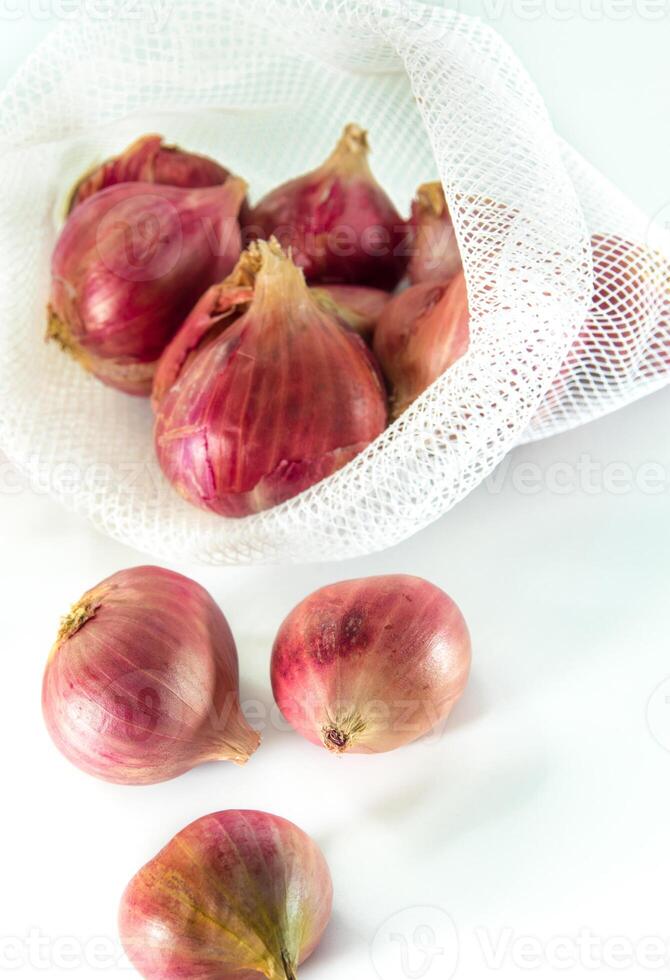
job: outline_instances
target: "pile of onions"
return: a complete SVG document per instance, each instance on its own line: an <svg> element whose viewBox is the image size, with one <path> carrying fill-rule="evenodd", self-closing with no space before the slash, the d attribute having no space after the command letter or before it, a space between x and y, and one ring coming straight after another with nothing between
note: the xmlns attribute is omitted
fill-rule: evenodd
<svg viewBox="0 0 670 980"><path fill-rule="evenodd" d="M370 169L367 132L350 122L329 156L312 170L278 186L249 208L245 182L215 160L164 142L161 136L149 134L81 177L71 196L69 214L53 254L47 335L101 381L128 394L151 395L155 418L155 447L162 471L178 493L194 505L227 517L245 517L286 501L342 468L375 439L393 419L466 350L469 342L467 294L448 206L440 183L421 184L412 203L410 220L404 220ZM411 288L391 296L407 272Z"/></svg>
<svg viewBox="0 0 670 980"><path fill-rule="evenodd" d="M125 784L148 784L170 779L205 761L230 760L243 765L261 741L242 715L238 694L238 663L235 643L226 619L209 594L193 580L165 569L149 566L120 571L84 594L63 621L44 674L42 702L45 721L54 743L69 760L85 772L108 781Z"/></svg>
<svg viewBox="0 0 670 980"><path fill-rule="evenodd" d="M341 582L321 588L299 603L281 625L272 650L271 675L275 701L290 724L304 737L336 754L386 752L419 738L444 721L465 688L470 668L471 646L467 625L457 605L443 590L420 578L404 575L387 575Z"/></svg>
<svg viewBox="0 0 670 980"><path fill-rule="evenodd" d="M307 834L285 819L258 811L228 810L201 817L180 832L132 878L123 896L119 916L120 933L125 950L140 974L148 980L172 978L210 978L214 980L243 980L264 977L270 980L296 980L297 967L315 950L330 919L332 904L332 883L327 864L319 848Z"/></svg>

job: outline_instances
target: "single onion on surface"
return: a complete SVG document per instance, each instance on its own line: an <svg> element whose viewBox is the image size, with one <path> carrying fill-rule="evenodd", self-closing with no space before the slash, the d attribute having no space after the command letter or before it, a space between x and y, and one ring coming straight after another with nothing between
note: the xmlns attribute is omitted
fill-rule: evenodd
<svg viewBox="0 0 670 980"><path fill-rule="evenodd" d="M319 848L307 834L285 819L260 811L228 810L201 817L177 834L130 882L121 901L119 924L122 943L132 963L146 980L209 980L296 980L297 968L317 947L332 912L332 884L328 866Z"/></svg>
<svg viewBox="0 0 670 980"><path fill-rule="evenodd" d="M404 575L388 575L344 581L318 589L299 604L282 623L273 647L271 673L274 697L285 718L302 736L336 753L372 753L389 751L410 742L431 731L446 718L466 686L471 660L471 643L466 623L457 605L442 590L421 578Z"/></svg>
<svg viewBox="0 0 670 980"><path fill-rule="evenodd" d="M392 417L396 418L434 381L467 351L470 337L468 299L464 273L460 272L449 283L439 284L427 282L411 286L392 299L383 312L375 329L373 348L392 391L391 404Z"/></svg>
<svg viewBox="0 0 670 980"><path fill-rule="evenodd" d="M442 184L437 181L423 184L419 187L412 205L410 222L411 232L411 254L408 267L409 278L412 283L431 282L445 283L453 278L462 268L462 261Z"/></svg>
<svg viewBox="0 0 670 980"><path fill-rule="evenodd" d="M159 462L167 478L186 499L206 509L231 517L245 516L287 500L336 471L366 447L385 427L387 416L385 393L375 360L360 337L319 308L306 285L301 271L274 241L253 243L228 283L204 297L164 355L153 399L156 406L155 442ZM252 298L245 294L244 275L253 278ZM240 299L246 312L236 317Z"/></svg>
<svg viewBox="0 0 670 980"><path fill-rule="evenodd" d="M323 284L319 286L314 286L311 291L321 308L337 317L343 324L353 330L369 342L372 338L376 324L383 310L392 297L387 291L369 287L355 286L343 284Z"/></svg>
<svg viewBox="0 0 670 980"><path fill-rule="evenodd" d="M276 237L285 248L290 246L295 262L302 267L309 282L337 282L391 289L397 284L406 267L406 225L388 196L375 179L369 167L367 133L356 124L348 124L335 149L323 164L315 170L289 181L267 194L252 208L249 219L248 235L260 238Z"/></svg>
<svg viewBox="0 0 670 980"><path fill-rule="evenodd" d="M86 368L107 384L133 394L149 394L157 358L205 289L230 272L239 256L241 243L238 213L246 191L246 183L232 176L220 187L188 189L136 182L114 185L90 197L73 211L59 236L52 259L52 281L46 337L54 339Z"/></svg>
<svg viewBox="0 0 670 980"><path fill-rule="evenodd" d="M177 146L165 144L161 135L149 134L138 139L119 155L95 167L79 180L70 197L68 212L97 192L109 186L127 182L139 182L171 185L185 188L208 187L224 184L231 172L210 158L182 150Z"/></svg>
<svg viewBox="0 0 670 980"><path fill-rule="evenodd" d="M42 702L45 721L54 743L69 760L85 772L117 784L150 784L170 779L205 761L227 759L243 765L259 745L259 736L245 721L239 704L237 650L227 621L209 594L194 581L163 568L144 566L120 571L86 593L64 619L47 664L43 684Z"/></svg>

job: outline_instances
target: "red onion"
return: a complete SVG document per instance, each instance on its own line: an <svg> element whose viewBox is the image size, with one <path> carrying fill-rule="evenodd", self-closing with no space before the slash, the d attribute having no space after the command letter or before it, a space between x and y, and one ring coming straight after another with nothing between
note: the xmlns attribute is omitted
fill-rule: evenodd
<svg viewBox="0 0 670 980"><path fill-rule="evenodd" d="M322 852L308 835L285 819L258 811L230 810L204 816L183 829L132 879L123 896L119 916L120 933L125 950L140 974L148 980L259 980L295 980L298 965L305 961L317 946L328 923L332 908L332 881Z"/></svg>
<svg viewBox="0 0 670 980"><path fill-rule="evenodd" d="M148 784L170 779L207 760L228 759L242 765L259 745L259 735L247 725L239 706L237 651L228 623L210 595L194 581L162 568L147 566L120 571L85 594L63 621L45 671L43 686L43 714L51 737L62 753L81 770L113 783Z"/></svg>
<svg viewBox="0 0 670 980"><path fill-rule="evenodd" d="M231 303L213 289L183 327L171 348L166 351L167 367L160 370L155 437L159 462L166 476L186 499L205 508L230 517L244 516L278 504L333 473L366 447L384 428L387 416L385 394L375 361L361 339L319 308L305 284L303 274L275 243L256 242L244 260L255 266L253 296L245 312L229 325L223 312Z"/></svg>
<svg viewBox="0 0 670 980"><path fill-rule="evenodd" d="M273 646L271 669L273 692L279 708L292 726L307 739L334 752L372 753L388 751L419 738L445 719L466 685L472 652L467 627L459 608L445 592L423 579L405 575L387 575L340 582L318 590L302 601L283 622Z"/></svg>
<svg viewBox="0 0 670 980"><path fill-rule="evenodd" d="M119 183L136 182L171 185L185 188L208 187L224 184L231 172L210 158L185 151L176 146L166 145L160 135L149 134L138 139L121 154L94 168L79 181L72 194L69 205L69 211L100 190Z"/></svg>
<svg viewBox="0 0 670 980"><path fill-rule="evenodd" d="M434 381L467 351L469 343L469 316L467 290L464 275L461 271L448 283L436 284L428 282L412 286L394 297L385 308L375 330L373 348L392 390L392 416L396 418Z"/></svg>
<svg viewBox="0 0 670 980"><path fill-rule="evenodd" d="M132 394L149 394L157 358L203 291L230 271L239 257L241 238L237 217L246 189L244 182L232 176L223 186L188 190L139 182L114 185L88 198L71 214L57 242L52 261L52 285L47 334L105 383Z"/></svg>
<svg viewBox="0 0 670 980"><path fill-rule="evenodd" d="M413 283L429 282L446 283L462 269L461 257L443 188L441 182L431 182L420 185L412 205L412 215L410 220L412 242L411 255L408 268L409 279Z"/></svg>
<svg viewBox="0 0 670 980"><path fill-rule="evenodd" d="M366 132L354 124L348 124L335 149L323 164L315 170L287 182L263 197L251 211L249 233L262 239L275 235L282 245L291 248L294 261L303 268L309 282L338 282L392 289L401 277L406 266L405 243L407 228L389 197L375 180L367 160L369 150Z"/></svg>
<svg viewBox="0 0 670 980"><path fill-rule="evenodd" d="M324 284L312 288L312 294L322 308L336 316L341 322L367 340L371 340L377 321L391 297L387 291L372 288L342 284Z"/></svg>

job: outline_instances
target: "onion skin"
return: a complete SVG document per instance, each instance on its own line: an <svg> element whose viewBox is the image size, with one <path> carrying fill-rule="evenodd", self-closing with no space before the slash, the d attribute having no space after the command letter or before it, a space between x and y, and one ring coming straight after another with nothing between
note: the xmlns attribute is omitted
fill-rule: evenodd
<svg viewBox="0 0 670 980"><path fill-rule="evenodd" d="M162 471L179 492L192 503L227 517L242 517L281 503L335 472L369 444L385 427L388 412L381 377L372 355L360 338L318 307L305 284L303 275L276 243L257 242L248 251L257 263L252 300L242 315L198 349L198 338L209 336L205 311L201 310L166 354L169 362L154 398L156 409L155 444ZM176 377L167 391L162 380Z"/></svg>
<svg viewBox="0 0 670 980"><path fill-rule="evenodd" d="M202 348L215 339L248 309L253 299L255 277L259 267L258 255L247 249L231 274L221 283L211 287L200 299L160 358L154 378L152 394L153 407L156 411L164 395L175 383L184 368ZM371 288L341 285L325 286L310 289L311 295L323 311L337 319L341 324L369 341L381 312L391 298L389 293Z"/></svg>
<svg viewBox="0 0 670 980"><path fill-rule="evenodd" d="M461 257L443 188L441 182L430 182L420 186L412 203L410 224L412 245L408 269L409 280L413 284L427 282L442 283L450 281L462 268Z"/></svg>
<svg viewBox="0 0 670 980"><path fill-rule="evenodd" d="M297 967L314 951L328 923L332 908L332 882L324 856L309 836L289 821L260 811L227 810L200 818L181 831L132 879L123 896L119 916L120 935L127 954L139 973L148 980L260 980L295 980Z"/></svg>
<svg viewBox="0 0 670 980"><path fill-rule="evenodd" d="M229 170L207 157L192 153L164 143L162 135L148 134L138 139L119 155L94 168L79 181L71 195L68 208L68 213L85 200L101 190L120 183L135 182L170 185L185 188L209 187L223 184L231 174Z"/></svg>
<svg viewBox="0 0 670 980"><path fill-rule="evenodd" d="M471 660L471 643L466 623L456 604L441 589L416 576L388 575L344 581L317 590L300 603L282 623L273 647L271 667L272 686L276 702L289 723L308 740L335 753L373 753L389 751L423 736L446 718L466 686Z"/></svg>
<svg viewBox="0 0 670 980"><path fill-rule="evenodd" d="M86 368L107 384L131 394L149 394L158 357L204 290L230 272L239 256L242 240L237 216L247 188L244 182L232 176L223 186L191 190L136 182L114 185L91 196L73 211L61 233L52 258L52 284L48 316L47 338L54 339Z"/></svg>
<svg viewBox="0 0 670 980"><path fill-rule="evenodd" d="M247 725L239 706L237 650L227 621L208 593L194 581L162 568L143 566L120 571L86 593L64 620L45 671L42 696L43 716L56 747L78 768L101 779L120 784L149 784L171 779L206 761L226 758L243 765L259 745L259 735Z"/></svg>
<svg viewBox="0 0 670 980"><path fill-rule="evenodd" d="M374 330L383 310L391 299L391 295L386 291L369 287L355 286L343 284L325 284L311 288L312 294L323 310L333 314L347 327L351 329L369 342L374 334Z"/></svg>
<svg viewBox="0 0 670 980"><path fill-rule="evenodd" d="M250 210L248 236L267 239L274 235L283 247L291 249L293 259L303 270L308 282L346 283L376 287L385 290L393 289L405 271L407 227L390 199L374 178L367 160L369 150L366 132L354 124L348 124L335 149L325 162L315 170L289 181L267 194Z"/></svg>
<svg viewBox="0 0 670 980"><path fill-rule="evenodd" d="M449 283L437 284L428 282L411 286L393 298L385 308L375 329L373 348L392 391L391 412L393 418L397 418L434 381L467 351L470 337L468 299L464 274L460 272Z"/></svg>

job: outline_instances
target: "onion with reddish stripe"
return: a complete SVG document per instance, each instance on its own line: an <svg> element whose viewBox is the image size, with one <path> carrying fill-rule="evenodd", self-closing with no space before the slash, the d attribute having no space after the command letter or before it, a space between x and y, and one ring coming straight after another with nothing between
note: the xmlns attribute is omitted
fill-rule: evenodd
<svg viewBox="0 0 670 980"><path fill-rule="evenodd" d="M349 124L345 128L333 152L318 168L285 183L268 193L252 209L249 218L248 234L260 238L275 236L284 247L291 248L294 260L302 268L309 282L347 283L392 290L403 275L407 262L407 227L390 198L376 180L368 163L369 146L366 132L357 124Z"/></svg>
<svg viewBox="0 0 670 980"><path fill-rule="evenodd" d="M464 690L470 669L471 647L467 625L456 603L438 587L416 576L387 575L340 582L317 590L301 602L283 622L273 646L271 672L273 691L277 704L291 725L307 739L336 753L372 753L389 751L421 737L445 719Z"/></svg>
<svg viewBox="0 0 670 980"><path fill-rule="evenodd" d="M387 418L386 398L377 364L362 339L320 308L305 283L303 274L275 241L253 243L229 281L203 298L164 354L153 395L156 412L155 441L159 462L168 479L186 499L206 509L231 517L245 516L283 502L326 477L350 461L384 429Z"/></svg>
<svg viewBox="0 0 670 980"><path fill-rule="evenodd" d="M423 283L410 287L397 295L385 308L375 329L373 348L391 389L391 414L396 419L434 381L467 351L470 339L468 298L464 274L460 272L448 283Z"/></svg>
<svg viewBox="0 0 670 980"><path fill-rule="evenodd" d="M235 643L226 619L209 594L193 580L163 568L144 566L120 571L86 593L63 620L44 674L42 701L45 721L54 743L69 760L84 771L102 779L121 784L148 784L170 779L205 761L227 759L243 765L259 745L259 736L244 720L238 698L238 663Z"/></svg>
<svg viewBox="0 0 670 980"><path fill-rule="evenodd" d="M120 933L125 950L140 974L148 980L172 980L176 978L207 980L296 980L297 968L316 948L328 923L332 907L332 881L322 852L308 835L285 819L258 811L228 810L201 817L180 832L132 878L123 896L119 916Z"/></svg>
<svg viewBox="0 0 670 980"><path fill-rule="evenodd" d="M160 135L148 134L138 139L118 155L95 167L79 180L71 195L68 210L72 209L102 189L119 183L134 182L162 184L187 188L208 187L224 184L231 172L210 158L182 150L177 146L166 144Z"/></svg>
<svg viewBox="0 0 670 980"><path fill-rule="evenodd" d="M244 182L232 176L221 187L187 189L138 182L113 185L89 197L71 213L57 241L52 260L52 278L47 335L100 380L130 394L149 394L158 357L205 289L231 271L240 254L241 238L238 215L247 188Z"/></svg>

